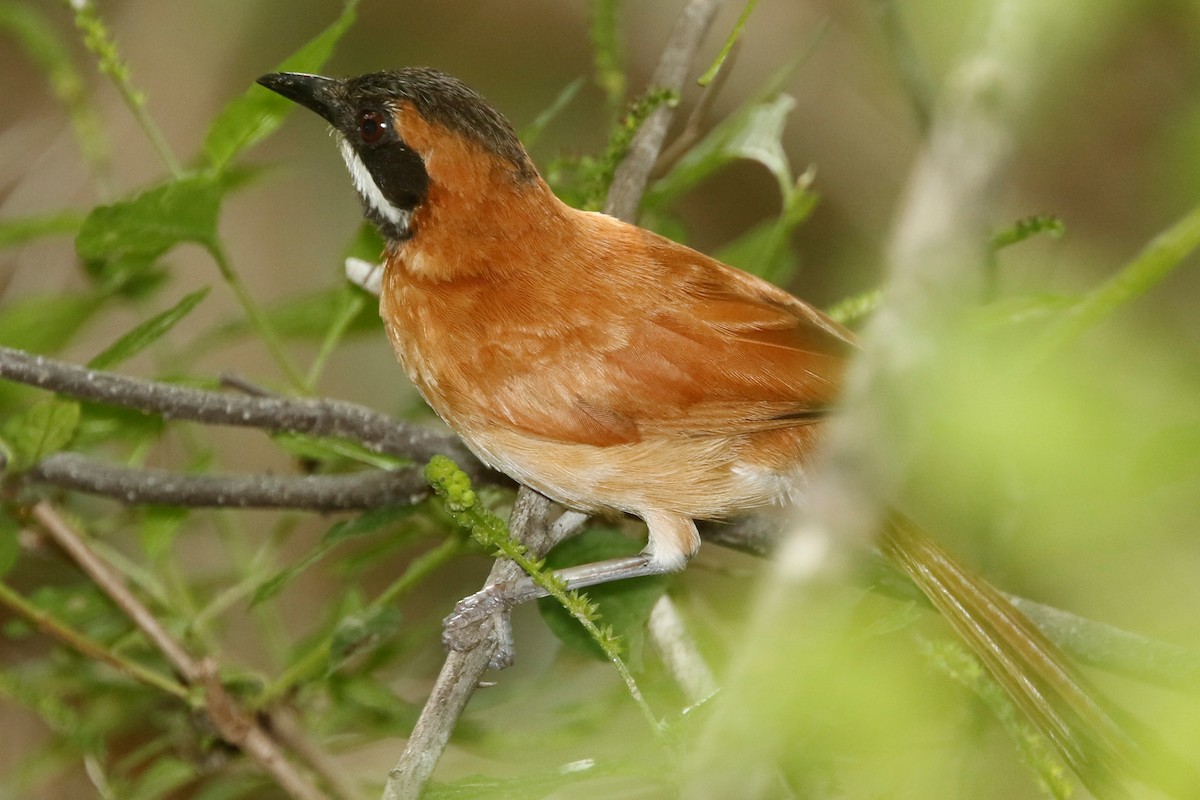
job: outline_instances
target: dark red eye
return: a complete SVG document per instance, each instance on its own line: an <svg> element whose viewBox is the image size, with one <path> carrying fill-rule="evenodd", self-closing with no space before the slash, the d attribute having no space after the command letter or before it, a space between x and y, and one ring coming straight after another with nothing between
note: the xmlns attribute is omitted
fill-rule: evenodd
<svg viewBox="0 0 1200 800"><path fill-rule="evenodd" d="M367 145L377 143L383 136L387 127L387 123L383 115L377 111L369 110L360 112L358 122L360 140Z"/></svg>

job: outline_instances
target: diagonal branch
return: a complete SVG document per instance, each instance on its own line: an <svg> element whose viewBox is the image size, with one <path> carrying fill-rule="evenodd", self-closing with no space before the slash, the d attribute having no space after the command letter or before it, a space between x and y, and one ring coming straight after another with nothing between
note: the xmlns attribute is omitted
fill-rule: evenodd
<svg viewBox="0 0 1200 800"><path fill-rule="evenodd" d="M667 133L674 118L675 110L670 103L659 105L643 122L630 144L626 155L615 172L604 209L605 213L629 222L634 221L650 175L659 157ZM702 40L721 4L721 0L692 0L684 8L672 31L650 82L651 88L668 89L681 94Z"/></svg>
<svg viewBox="0 0 1200 800"><path fill-rule="evenodd" d="M202 710L227 742L241 749L262 767L290 796L299 800L320 800L327 797L287 756L258 720L239 706L220 681L217 666L210 658L198 662L182 647L149 610L125 585L114 571L59 514L50 504L41 501L32 508L32 516L50 537L128 617L175 669L189 686L201 690Z"/></svg>

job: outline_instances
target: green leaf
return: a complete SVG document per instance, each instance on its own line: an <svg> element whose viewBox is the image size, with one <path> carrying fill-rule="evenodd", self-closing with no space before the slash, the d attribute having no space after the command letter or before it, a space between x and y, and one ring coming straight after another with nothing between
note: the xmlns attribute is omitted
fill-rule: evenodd
<svg viewBox="0 0 1200 800"><path fill-rule="evenodd" d="M64 348L79 330L101 306L102 296L94 291L70 294L37 295L24 298L0 310L0 345L35 353L52 354Z"/></svg>
<svg viewBox="0 0 1200 800"><path fill-rule="evenodd" d="M212 248L216 247L218 213L224 188L219 182L203 177L189 177L152 188L130 199L94 209L86 218L76 239L76 250L91 274L105 286L125 286L131 279L144 275L158 258L180 243L189 242Z"/></svg>
<svg viewBox="0 0 1200 800"><path fill-rule="evenodd" d="M294 103L255 84L244 94L227 105L215 119L205 138L204 151L212 170L221 171L240 153L268 136L277 129L288 112L295 107ZM355 21L357 0L348 0L338 18L304 46L277 66L275 71L294 72L314 72L320 69L331 56L337 43Z"/></svg>
<svg viewBox="0 0 1200 800"><path fill-rule="evenodd" d="M168 755L161 755L149 761L144 770L140 770L135 784L121 794L127 800L149 800L170 796L175 792L199 777L198 766L188 761Z"/></svg>
<svg viewBox="0 0 1200 800"><path fill-rule="evenodd" d="M556 119L561 113L574 99L584 84L584 78L578 78L565 86L549 106L538 114L533 121L522 130L519 137L529 151L532 147L552 121Z"/></svg>
<svg viewBox="0 0 1200 800"><path fill-rule="evenodd" d="M188 514L187 509L176 507L150 507L144 509L141 515L138 533L142 548L151 560L158 560L170 552L180 529Z"/></svg>
<svg viewBox="0 0 1200 800"><path fill-rule="evenodd" d="M825 310L827 314L838 323L845 325L852 325L870 315L881 303L883 299L882 290L876 288L847 297Z"/></svg>
<svg viewBox="0 0 1200 800"><path fill-rule="evenodd" d="M7 419L3 427L3 436L11 448L14 466L18 470L27 469L43 457L64 447L71 439L79 422L80 407L78 402L52 398L37 402L21 413Z"/></svg>
<svg viewBox="0 0 1200 800"><path fill-rule="evenodd" d="M370 510L350 519L341 521L333 525L322 538L321 544L334 544L344 540L374 533L383 529L412 514L413 508L406 506L397 506Z"/></svg>
<svg viewBox="0 0 1200 800"><path fill-rule="evenodd" d="M989 243L992 251L997 251L1043 233L1053 238L1061 238L1065 232L1065 226L1061 219L1053 215L1035 215L1020 219L1013 226L994 235Z"/></svg>
<svg viewBox="0 0 1200 800"><path fill-rule="evenodd" d="M745 158L762 163L777 178L783 198L789 196L794 183L787 157L781 142L782 132L788 116L795 104L794 99L784 93L771 100L746 106L723 122L682 157L668 174L654 184L647 192L646 205L656 207L676 198L734 160Z"/></svg>
<svg viewBox="0 0 1200 800"><path fill-rule="evenodd" d="M83 218L80 214L73 212L60 212L57 213L0 221L0 248L16 246L41 238L58 235L74 234L82 224Z"/></svg>
<svg viewBox="0 0 1200 800"><path fill-rule="evenodd" d="M371 451L361 445L351 441L333 438L319 438L293 433L277 433L271 437L276 444L295 457L319 462L335 466L343 466L348 462L363 464L380 469L391 469L411 463L392 456Z"/></svg>
<svg viewBox="0 0 1200 800"><path fill-rule="evenodd" d="M129 359L163 336L198 305L208 293L209 289L205 288L187 295L171 308L139 324L87 363L90 368L99 370L108 369Z"/></svg>
<svg viewBox="0 0 1200 800"><path fill-rule="evenodd" d="M621 640L632 669L640 669L648 618L654 605L666 590L670 580L663 575L598 585L587 589L588 598L600 609L600 616ZM642 548L641 543L611 528L594 528L559 545L546 557L547 568L555 569L635 554ZM538 602L540 612L551 631L567 646L602 660L607 658L595 641L559 603L550 598L542 598Z"/></svg>

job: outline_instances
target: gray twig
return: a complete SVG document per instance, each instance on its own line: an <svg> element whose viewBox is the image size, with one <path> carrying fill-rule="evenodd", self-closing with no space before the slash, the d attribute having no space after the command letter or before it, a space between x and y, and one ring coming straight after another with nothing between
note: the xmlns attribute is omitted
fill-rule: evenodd
<svg viewBox="0 0 1200 800"><path fill-rule="evenodd" d="M420 470L414 467L393 471L373 470L341 475L304 476L184 474L164 470L132 468L106 463L77 454L63 452L46 457L27 473L27 480L107 497L129 505L166 505L190 507L277 508L330 512L368 509L392 505L413 505L429 495L430 489Z"/></svg>
<svg viewBox="0 0 1200 800"><path fill-rule="evenodd" d="M626 221L633 222L650 175L658 159L667 133L676 111L670 104L660 104L644 121L631 142L627 154L615 172L604 209L605 213ZM682 92L703 36L707 31L722 0L691 0L683 10L667 42L662 56L651 79L651 87Z"/></svg>
<svg viewBox="0 0 1200 800"><path fill-rule="evenodd" d="M453 729L487 669L508 624L505 610L486 620L474 647L449 652L436 682L399 760L390 772L383 796L384 800L414 800L418 798L446 747ZM554 525L547 524L547 516L551 508L550 500L523 486L518 495L510 519L510 532L537 557L541 557L558 542L577 532L588 517L576 512L565 512ZM509 559L498 559L494 565L484 587L514 581L523 575L522 569Z"/></svg>
<svg viewBox="0 0 1200 800"><path fill-rule="evenodd" d="M486 479L488 472L454 435L448 432L423 429L403 423L363 406L339 400L249 396L218 392L130 377L96 370L10 348L0 346L0 377L85 400L129 408L171 419L256 428L273 432L288 432L352 440L373 451L423 462L440 452L454 459L474 480Z"/></svg>

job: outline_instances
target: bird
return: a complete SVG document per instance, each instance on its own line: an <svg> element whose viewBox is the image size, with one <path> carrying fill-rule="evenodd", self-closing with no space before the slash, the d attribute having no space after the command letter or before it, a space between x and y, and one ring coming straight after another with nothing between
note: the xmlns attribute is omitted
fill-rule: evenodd
<svg viewBox="0 0 1200 800"><path fill-rule="evenodd" d="M544 181L507 119L478 93L444 71L410 66L343 79L299 73L264 74L257 83L319 114L329 125L367 217L384 239L380 316L401 365L428 405L455 431L482 462L568 507L587 512L625 512L645 521L649 541L641 554L573 572L573 586L682 569L701 545L695 521L744 515L783 505L804 506L805 481L828 417L835 411L847 365L859 349L854 334L816 308L768 282L641 227L564 204ZM1137 747L1063 655L1001 592L955 560L906 515L890 513L878 539L878 549L921 589L1024 712L1089 786L1115 786Z"/></svg>

